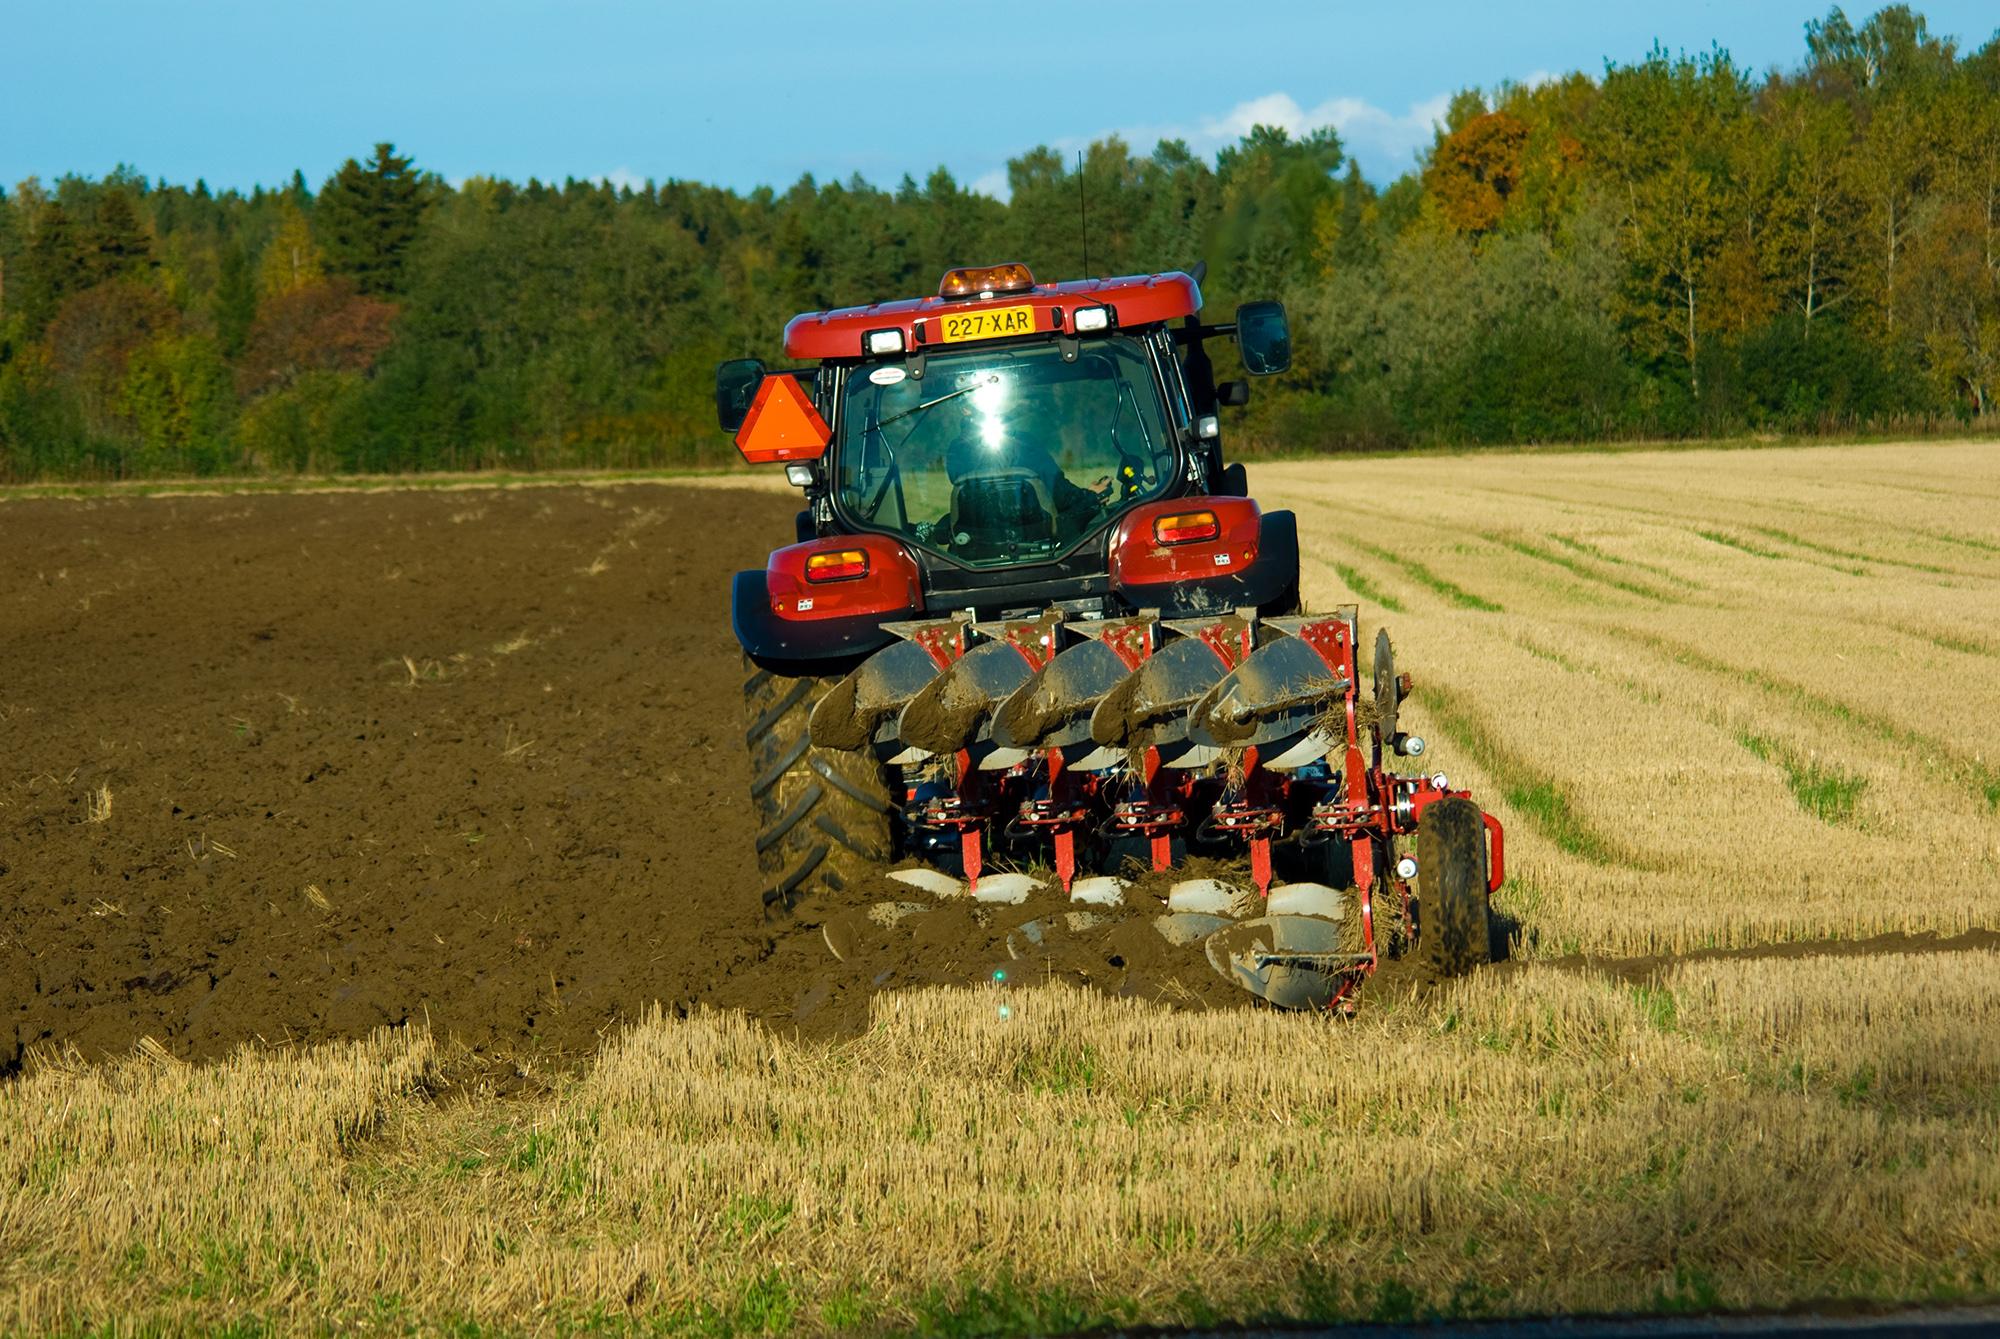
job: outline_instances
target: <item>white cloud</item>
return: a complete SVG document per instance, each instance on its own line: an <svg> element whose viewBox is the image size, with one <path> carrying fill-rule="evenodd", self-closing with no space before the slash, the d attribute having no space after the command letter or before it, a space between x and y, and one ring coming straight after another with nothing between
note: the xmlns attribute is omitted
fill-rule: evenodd
<svg viewBox="0 0 2000 1339"><path fill-rule="evenodd" d="M600 176L599 180L616 189L642 190L646 185L646 178L629 167L621 165Z"/></svg>
<svg viewBox="0 0 2000 1339"><path fill-rule="evenodd" d="M987 172L973 179L967 188L971 192L985 195L1003 202L1009 200L1011 193L1007 170L1002 167Z"/></svg>
<svg viewBox="0 0 2000 1339"><path fill-rule="evenodd" d="M1357 97L1333 97L1307 109L1288 93L1274 92L1240 103L1220 115L1204 118L1194 124L1143 127L1120 132L1137 152L1147 152L1161 139L1182 138L1196 154L1209 155L1245 137L1257 124L1280 128L1297 138L1329 125L1338 132L1347 151L1370 177L1391 178L1411 169L1419 152L1431 143L1436 125L1442 122L1451 97L1444 93L1410 105L1406 111L1396 114Z"/></svg>
<svg viewBox="0 0 2000 1339"><path fill-rule="evenodd" d="M1307 109L1288 93L1272 92L1237 104L1226 111L1190 122L1114 127L1085 136L1059 138L1048 144L1068 157L1115 133L1138 155L1148 154L1164 139L1182 139L1196 156L1210 159L1221 149L1237 143L1259 125L1278 127L1297 138L1327 125L1338 131L1345 151L1370 179L1383 184L1415 168L1420 153L1428 149L1448 110L1451 95L1444 92L1411 104L1400 114L1355 97L1334 97ZM964 189L1005 203L1011 196L1007 170L1004 165L984 169L974 166ZM1530 87L1549 82L1558 76L1538 70L1521 82ZM630 170L622 168L607 177L615 186Z"/></svg>
<svg viewBox="0 0 2000 1339"><path fill-rule="evenodd" d="M1397 114L1355 97L1333 97L1307 109L1288 93L1273 92L1238 104L1224 112L1191 122L1131 126L1057 140L1050 146L1070 154L1115 133L1137 154L1147 154L1162 139L1182 139L1197 156L1212 158L1217 151L1239 141L1259 124L1281 128L1296 138L1328 125L1337 130L1348 155L1359 163L1365 175L1384 183L1414 168L1419 153L1428 148L1449 107L1450 95L1444 92L1410 105L1406 111ZM969 189L1003 201L1010 198L1005 168L996 168L972 179ZM1537 71L1527 82L1545 82L1553 76Z"/></svg>

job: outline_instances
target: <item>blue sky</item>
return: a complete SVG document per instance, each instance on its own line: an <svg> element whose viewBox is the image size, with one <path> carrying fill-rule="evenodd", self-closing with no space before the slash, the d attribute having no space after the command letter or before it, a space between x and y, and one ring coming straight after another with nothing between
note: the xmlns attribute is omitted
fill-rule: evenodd
<svg viewBox="0 0 2000 1339"><path fill-rule="evenodd" d="M1384 181L1408 167L1451 91L1640 59L1654 42L1696 51L1718 42L1755 69L1800 60L1805 20L1826 10L1814 0L1549 0L1528 4L1460 0L1229 4L951 0L814 5L735 0L688 5L614 0L354 0L336 5L320 0L8 0L0 31L0 181L106 172L122 161L155 178L239 188L285 181L296 166L314 183L385 138L444 176L684 178L743 188L859 173L884 185L942 164L967 183L1003 183L1006 158L1041 142L1072 148L1117 131L1142 150L1172 134L1209 153L1259 120L1301 129L1333 123L1370 177ZM1966 50L1984 44L2000 21L1995 0L1932 0L1917 7ZM1857 22L1874 7L1848 6Z"/></svg>

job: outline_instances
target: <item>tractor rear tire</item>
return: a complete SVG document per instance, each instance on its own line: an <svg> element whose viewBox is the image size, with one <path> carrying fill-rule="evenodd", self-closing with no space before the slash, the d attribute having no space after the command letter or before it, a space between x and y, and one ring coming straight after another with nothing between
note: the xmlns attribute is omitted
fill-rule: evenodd
<svg viewBox="0 0 2000 1339"><path fill-rule="evenodd" d="M802 896L851 888L891 858L893 804L883 771L871 754L819 749L811 744L807 727L811 710L836 680L814 676L790 677L761 668L745 658L745 737L750 766L750 796L757 822L756 848L766 909L790 911Z"/></svg>
<svg viewBox="0 0 2000 1339"><path fill-rule="evenodd" d="M1424 811L1418 829L1419 939L1427 958L1441 975L1456 976L1491 961L1487 853L1483 815L1478 806L1468 799L1453 797L1435 802Z"/></svg>

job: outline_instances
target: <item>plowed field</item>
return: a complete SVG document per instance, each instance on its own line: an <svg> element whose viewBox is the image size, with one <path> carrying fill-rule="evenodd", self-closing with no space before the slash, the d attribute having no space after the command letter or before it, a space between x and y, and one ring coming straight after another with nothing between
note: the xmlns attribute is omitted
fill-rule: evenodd
<svg viewBox="0 0 2000 1339"><path fill-rule="evenodd" d="M441 1034L499 1051L588 1048L612 1018L713 993L766 948L757 914L736 700L741 671L727 616L726 573L753 564L792 523L786 499L768 494L641 487L11 502L0 513L0 1059L48 1042L102 1055L149 1034L179 1056L210 1057L248 1038L311 1040L424 1018Z"/></svg>

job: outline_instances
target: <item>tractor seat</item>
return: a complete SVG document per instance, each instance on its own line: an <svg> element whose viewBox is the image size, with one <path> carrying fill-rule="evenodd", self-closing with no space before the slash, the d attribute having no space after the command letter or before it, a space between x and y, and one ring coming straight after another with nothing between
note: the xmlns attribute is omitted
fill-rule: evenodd
<svg viewBox="0 0 2000 1339"><path fill-rule="evenodd" d="M1023 544L1055 540L1057 531L1057 514L1050 485L1035 471L1024 467L994 467L960 477L953 485L949 521L952 550L971 556L1000 556Z"/></svg>

